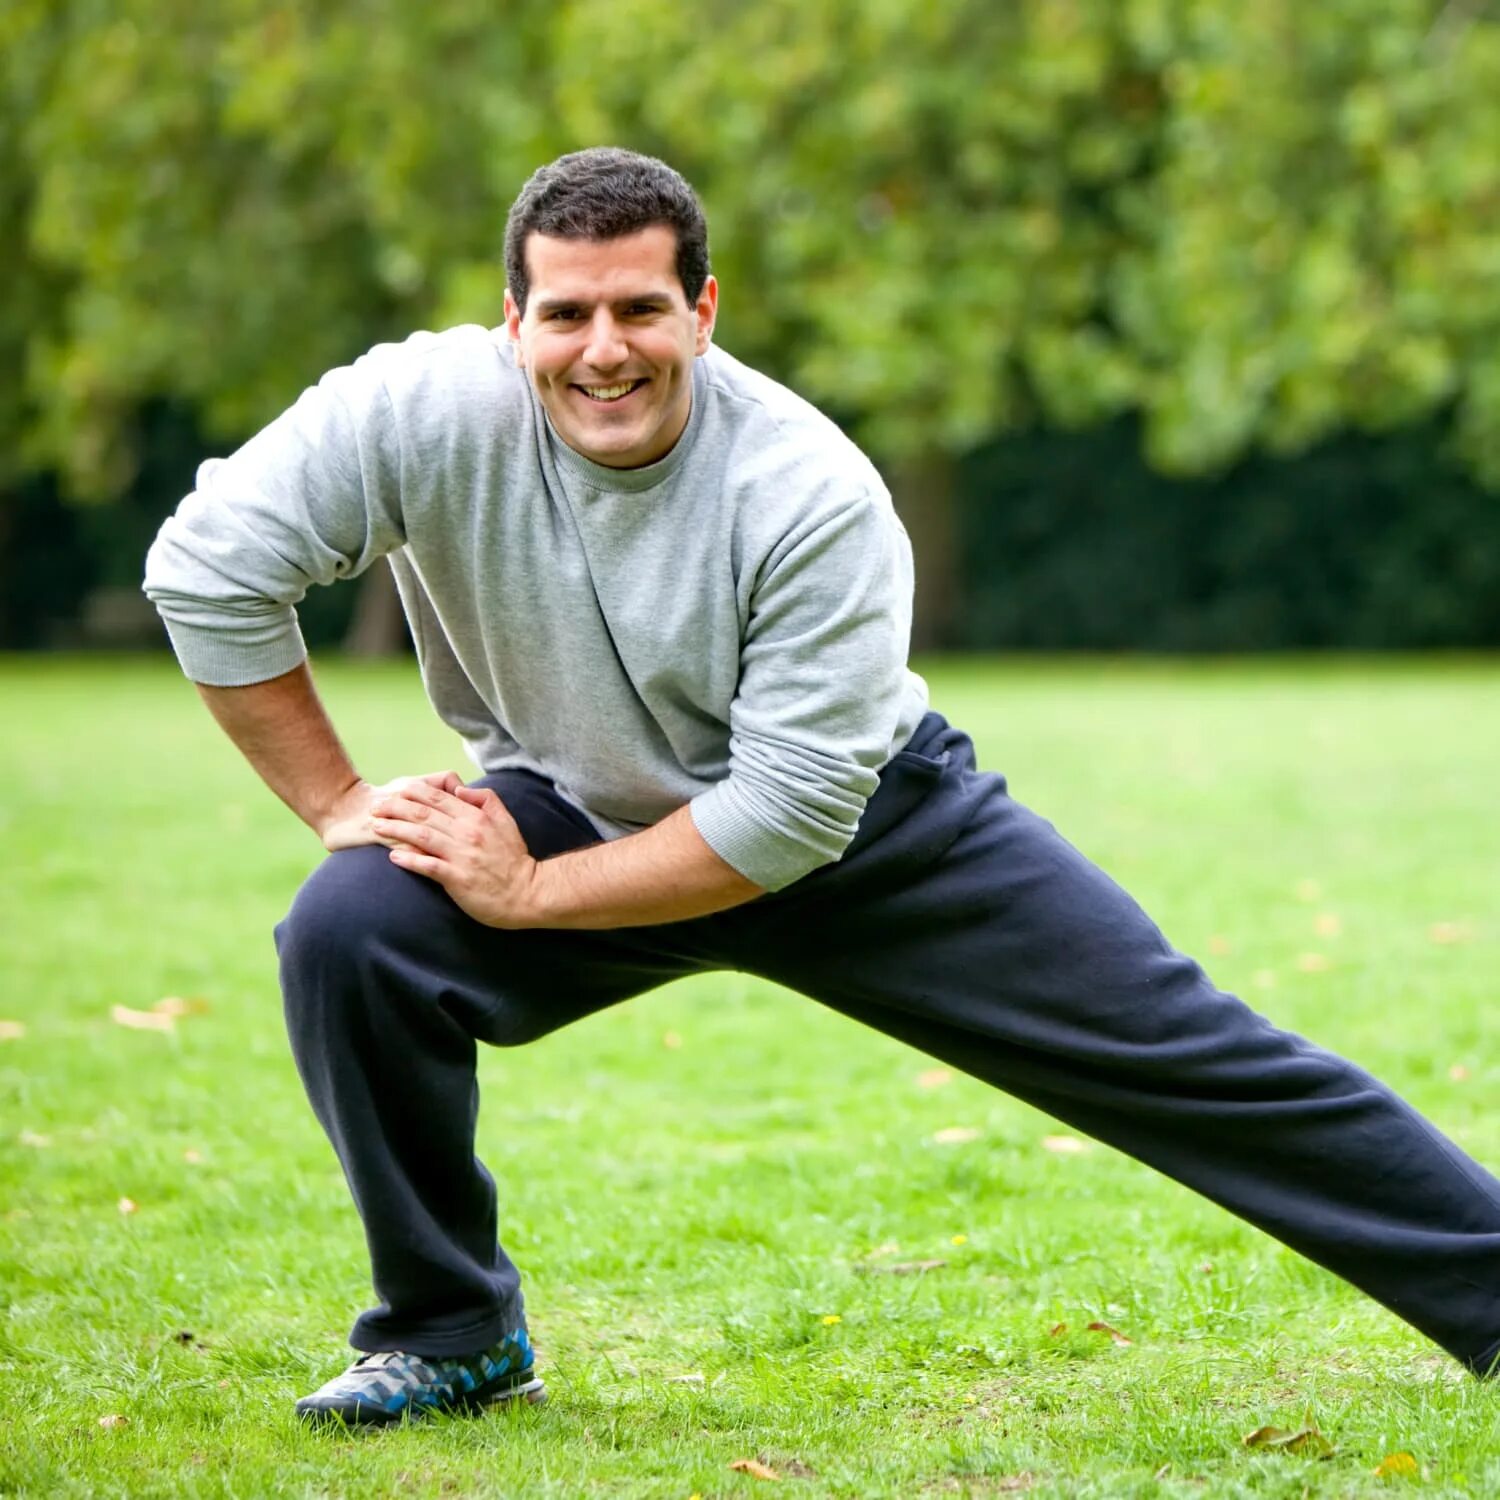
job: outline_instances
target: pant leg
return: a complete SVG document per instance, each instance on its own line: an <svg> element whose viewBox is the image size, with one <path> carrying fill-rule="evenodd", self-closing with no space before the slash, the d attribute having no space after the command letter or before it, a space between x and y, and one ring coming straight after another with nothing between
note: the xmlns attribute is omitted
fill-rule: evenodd
<svg viewBox="0 0 1500 1500"><path fill-rule="evenodd" d="M495 1184L473 1153L477 1113L476 1040L513 1046L696 967L666 928L619 934L492 930L469 918L436 883L392 865L384 847L370 846L334 853L309 877L277 932L286 1017L294 1056L315 1113L335 1148L365 1228L379 1306L360 1317L349 1340L360 1351L402 1349L436 1356L487 1347L524 1322L519 1273L497 1240ZM597 841L594 829L541 778L515 771L483 779L511 810L533 855L544 856Z"/></svg>
<svg viewBox="0 0 1500 1500"><path fill-rule="evenodd" d="M880 792L895 818L835 865L747 910L738 936L747 966L994 1084L1199 1191L1367 1292L1473 1368L1488 1369L1500 1345L1500 1184L1384 1085L1347 1061L1278 1028L1211 984L1195 962L1174 951L1134 901L1038 818L1008 797L1002 778L976 772L968 739L932 716L913 742L921 751L894 761Z"/></svg>

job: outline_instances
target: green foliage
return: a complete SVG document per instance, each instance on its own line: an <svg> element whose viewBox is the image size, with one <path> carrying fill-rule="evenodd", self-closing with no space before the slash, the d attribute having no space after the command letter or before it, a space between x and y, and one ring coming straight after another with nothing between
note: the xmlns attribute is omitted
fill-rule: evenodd
<svg viewBox="0 0 1500 1500"><path fill-rule="evenodd" d="M752 6L612 0L399 6L368 0L263 5L247 0L9 0L0 12L0 212L21 229L0 247L9 296L0 319L0 436L89 496L117 495L132 473L133 416L145 399L189 404L218 437L243 436L318 371L410 326L500 317L500 231L507 202L535 164L566 148L616 140L672 159L704 192L726 295L723 340L848 419L879 457L958 452L1034 419L1076 427L1133 411L1155 464L1182 473L1224 466L1256 444L1294 450L1348 425L1387 428L1451 410L1463 459L1488 484L1500 480L1500 21L1456 0L1368 0L1228 7L1205 0L957 0L951 5L771 0Z"/></svg>

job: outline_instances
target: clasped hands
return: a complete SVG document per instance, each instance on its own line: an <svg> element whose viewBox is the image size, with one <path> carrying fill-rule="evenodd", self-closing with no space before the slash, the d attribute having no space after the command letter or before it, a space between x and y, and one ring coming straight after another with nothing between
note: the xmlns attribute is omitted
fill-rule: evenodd
<svg viewBox="0 0 1500 1500"><path fill-rule="evenodd" d="M537 925L538 860L533 859L511 814L494 791L467 787L450 771L368 787L365 816L342 820L339 833L325 832L324 843L330 848L373 842L389 847L391 863L440 884L460 908L481 923L498 928L519 928Z"/></svg>

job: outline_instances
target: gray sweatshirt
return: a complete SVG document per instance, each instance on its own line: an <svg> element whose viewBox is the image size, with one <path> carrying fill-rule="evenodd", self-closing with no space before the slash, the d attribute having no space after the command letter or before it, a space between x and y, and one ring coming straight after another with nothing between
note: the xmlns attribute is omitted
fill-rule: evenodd
<svg viewBox="0 0 1500 1500"><path fill-rule="evenodd" d="M690 423L671 453L644 469L615 470L589 462L558 438L500 331L467 326L383 346L327 376L230 458L203 463L195 490L164 525L147 559L145 590L160 611L186 675L210 686L250 685L288 672L306 657L294 610L309 586L353 576L387 554L401 592L430 700L486 772L516 766L546 774L608 839L655 823L685 803L708 846L754 883L776 890L842 855L883 765L909 738L927 707L926 685L907 668L912 576L909 544L875 468L834 425L799 397L714 348L695 362Z"/></svg>

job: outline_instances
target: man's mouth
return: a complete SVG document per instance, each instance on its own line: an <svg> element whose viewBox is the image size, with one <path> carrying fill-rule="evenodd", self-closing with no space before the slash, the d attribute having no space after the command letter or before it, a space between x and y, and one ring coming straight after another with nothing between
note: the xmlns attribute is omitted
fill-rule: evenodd
<svg viewBox="0 0 1500 1500"><path fill-rule="evenodd" d="M574 389L579 391L592 401L601 404L609 404L623 399L637 389L648 382L645 378L608 385L598 386L575 385Z"/></svg>

